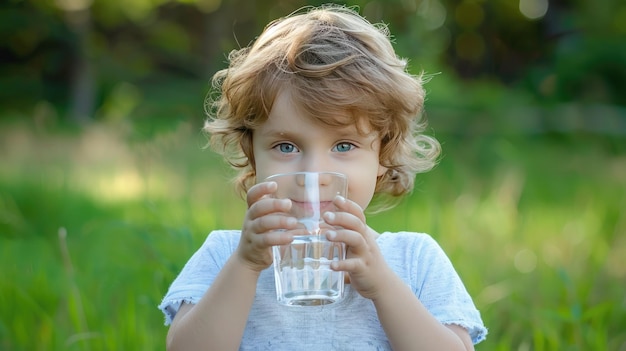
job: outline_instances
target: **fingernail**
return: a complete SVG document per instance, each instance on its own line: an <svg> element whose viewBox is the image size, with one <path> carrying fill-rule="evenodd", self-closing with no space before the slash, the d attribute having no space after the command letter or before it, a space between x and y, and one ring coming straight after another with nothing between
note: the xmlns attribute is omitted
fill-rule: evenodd
<svg viewBox="0 0 626 351"><path fill-rule="evenodd" d="M335 214L331 212L326 212L325 216L327 220L332 221L335 219Z"/></svg>
<svg viewBox="0 0 626 351"><path fill-rule="evenodd" d="M336 195L338 196L336 197L338 202L340 203L344 203L346 201L344 197L340 195Z"/></svg>
<svg viewBox="0 0 626 351"><path fill-rule="evenodd" d="M337 234L336 232L331 230L332 231L328 231L326 235L329 240L331 240L335 239Z"/></svg>

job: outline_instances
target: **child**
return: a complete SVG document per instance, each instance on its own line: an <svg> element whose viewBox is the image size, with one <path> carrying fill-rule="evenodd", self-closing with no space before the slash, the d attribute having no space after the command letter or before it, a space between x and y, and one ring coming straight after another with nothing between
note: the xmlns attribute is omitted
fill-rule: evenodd
<svg viewBox="0 0 626 351"><path fill-rule="evenodd" d="M379 234L367 225L364 212L374 197L398 198L412 191L415 175L433 167L439 152L437 141L422 134L426 124L419 119L424 98L421 78L406 73L406 63L397 57L391 45L386 27L372 25L350 8L329 5L298 12L270 23L251 46L230 53L230 66L214 75L214 84L222 93L213 103L214 116L204 125L213 145L239 172L236 186L245 193L248 207L241 230L214 230L173 283L160 306L171 326L167 338L168 350L471 350L487 335L479 313L446 255L432 238L424 234L407 232ZM261 181L269 175L297 171L333 171L348 175L348 197L334 200L338 212L326 213L325 220L339 229L326 235L330 241L346 242L347 260L333 263L332 269L346 272L349 279L344 300L333 304L308 307L282 306L276 300L270 247L289 243L292 239L285 229L296 228L295 219L278 214L289 210L290 200L271 199L268 195L276 190L276 183Z"/></svg>

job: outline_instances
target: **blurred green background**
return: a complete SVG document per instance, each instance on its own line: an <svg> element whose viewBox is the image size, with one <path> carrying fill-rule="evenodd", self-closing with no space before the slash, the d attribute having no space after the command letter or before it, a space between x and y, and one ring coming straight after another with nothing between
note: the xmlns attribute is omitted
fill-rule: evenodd
<svg viewBox="0 0 626 351"><path fill-rule="evenodd" d="M210 92L210 76L225 65L227 51L249 44L267 22L306 5L319 5L321 1L165 0L10 0L0 3L0 350L163 350L167 329L157 305L175 276L213 228L239 228L245 206L229 184L230 171L218 156L205 148L203 99ZM378 231L411 230L431 233L448 253L476 303L491 333L477 350L626 350L626 2L615 0L366 0L352 1L371 22L388 22L399 55L408 59L411 71L432 73L426 105L431 133L443 143L444 154L437 169L418 177L416 191L393 210L369 218L369 224Z"/></svg>

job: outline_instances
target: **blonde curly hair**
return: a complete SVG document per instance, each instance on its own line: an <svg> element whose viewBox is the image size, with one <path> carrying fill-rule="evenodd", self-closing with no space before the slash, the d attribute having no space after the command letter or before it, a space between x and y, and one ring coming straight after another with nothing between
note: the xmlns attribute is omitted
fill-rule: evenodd
<svg viewBox="0 0 626 351"><path fill-rule="evenodd" d="M381 138L380 162L388 171L378 179L375 192L377 196L386 195L389 199L398 198L412 191L416 174L430 170L436 163L440 150L437 140L423 133L426 126L422 113L425 92L423 88L424 74L416 76L407 73L407 62L397 56L392 46L388 29L384 24L372 24L357 13L356 9L335 5L305 8L269 23L252 45L229 53L229 67L216 73L212 81L215 94L207 98L206 109L209 116L203 128L210 136L210 145L228 161L238 172L235 182L238 190L244 193L256 182L255 165L252 149L253 131L266 121L276 97L281 89L289 89L292 97L311 117L328 125L345 125L346 119L338 120L335 116L348 114L357 127L364 118Z"/></svg>

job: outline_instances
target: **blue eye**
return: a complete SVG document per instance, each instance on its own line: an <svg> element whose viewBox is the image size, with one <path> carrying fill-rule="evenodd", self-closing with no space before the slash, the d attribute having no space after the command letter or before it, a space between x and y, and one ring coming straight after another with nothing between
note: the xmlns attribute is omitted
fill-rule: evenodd
<svg viewBox="0 0 626 351"><path fill-rule="evenodd" d="M275 146L280 152L285 153L291 153L296 152L298 151L296 147L294 145L287 143L282 143Z"/></svg>
<svg viewBox="0 0 626 351"><path fill-rule="evenodd" d="M344 142L338 144L334 147L334 149L335 151L340 152L346 152L351 150L355 147L354 146L352 143Z"/></svg>

